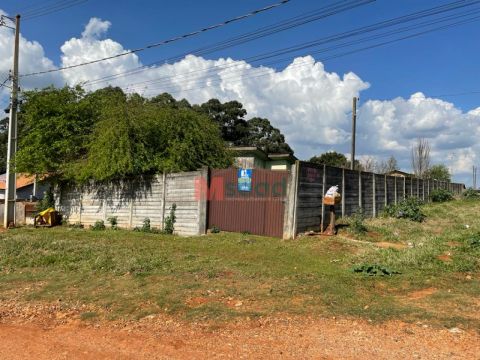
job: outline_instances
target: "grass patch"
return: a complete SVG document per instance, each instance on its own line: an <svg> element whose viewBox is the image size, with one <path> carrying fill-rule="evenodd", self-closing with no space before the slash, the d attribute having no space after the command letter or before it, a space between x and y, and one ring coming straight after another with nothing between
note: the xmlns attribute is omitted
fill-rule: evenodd
<svg viewBox="0 0 480 360"><path fill-rule="evenodd" d="M428 321L442 325L460 322L472 327L480 325L480 320L470 314L478 313L480 250L476 240L480 230L480 202L452 201L440 204L429 204L422 207L427 220L419 223L403 219L381 218L366 221L366 226L376 234L374 241L388 241L411 244L404 249L380 248L362 243L351 243L339 237L324 239L309 237L288 241L245 234L220 233L198 237L186 237L119 230L92 231L76 228L61 227L50 229L16 229L0 234L0 299L24 302L54 302L61 298L63 304L86 304L97 311L80 315L82 319L103 318L120 318L137 319L150 314L165 313L185 319L208 319L227 320L239 317L261 316L278 313L358 316L374 320L399 319L406 321ZM362 264L380 264L381 268L399 272L393 276L360 276L351 269ZM412 292L433 287L437 289L435 293L420 300L409 297ZM455 304L455 311L447 311ZM370 241L368 233L363 240Z"/></svg>

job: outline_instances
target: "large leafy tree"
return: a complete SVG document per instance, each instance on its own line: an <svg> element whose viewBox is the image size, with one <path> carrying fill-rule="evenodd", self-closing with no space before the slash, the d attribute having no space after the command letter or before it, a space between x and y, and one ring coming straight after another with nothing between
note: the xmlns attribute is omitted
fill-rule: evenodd
<svg viewBox="0 0 480 360"><path fill-rule="evenodd" d="M47 173L60 175L71 171L71 165L78 160L86 157L88 140L95 121L95 109L84 99L85 93L80 87L65 87L59 89L50 87L40 91L28 91L23 93L23 104L19 116L19 149L16 155L15 167L18 172L24 172L34 174L43 174Z"/></svg>
<svg viewBox="0 0 480 360"><path fill-rule="evenodd" d="M309 161L314 163L337 167L347 167L348 163L347 159L344 154L339 153L335 151L331 151L320 154L322 155L312 157Z"/></svg>
<svg viewBox="0 0 480 360"><path fill-rule="evenodd" d="M233 145L241 145L248 132L248 126L247 122L244 118L247 113L242 104L237 101L230 101L222 104L218 99L212 99L205 103L195 107L196 110L207 115L209 117L219 126L223 139L227 142Z"/></svg>
<svg viewBox="0 0 480 360"><path fill-rule="evenodd" d="M288 153L293 154L293 151L285 141L284 135L280 131L280 130L272 126L269 120L264 118L255 117L247 121L247 134L242 141L243 145L256 146L268 153Z"/></svg>
<svg viewBox="0 0 480 360"><path fill-rule="evenodd" d="M426 173L426 178L443 181L451 181L451 175L449 169L443 164L438 164L430 167L430 168Z"/></svg>
<svg viewBox="0 0 480 360"><path fill-rule="evenodd" d="M49 173L65 180L86 181L90 179L104 181L139 175L168 171L183 171L197 169L202 166L225 167L232 163L232 159L224 144L217 126L206 116L193 110L188 106L171 107L157 101L149 101L138 94L126 95L120 88L106 88L86 95L81 88L65 88L61 89L47 88L46 90L26 92L21 114L23 124L19 151L16 164L18 171L30 173Z"/></svg>

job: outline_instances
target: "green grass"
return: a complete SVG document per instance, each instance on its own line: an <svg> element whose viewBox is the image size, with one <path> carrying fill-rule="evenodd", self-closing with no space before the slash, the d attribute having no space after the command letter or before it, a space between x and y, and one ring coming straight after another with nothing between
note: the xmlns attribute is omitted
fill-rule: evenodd
<svg viewBox="0 0 480 360"><path fill-rule="evenodd" d="M0 235L0 300L15 300L20 303L35 302L51 303L61 299L63 306L86 304L89 310L79 317L85 320L101 318L114 319L122 318L137 319L151 314L166 313L185 319L206 319L227 320L238 317L251 317L283 313L365 317L376 321L399 319L407 321L426 321L440 325L462 324L467 327L480 328L478 299L480 295L479 268L480 249L469 245L469 239L480 231L480 201L456 201L424 206L427 222L415 223L400 219L375 219L366 221L367 228L376 232L375 242L382 241L411 244L404 250L382 249L372 245L350 241L341 236L328 238L304 237L291 241L241 234L222 233L188 238L128 231L95 231L62 227L50 229L36 229L26 228L11 230ZM369 276L353 273L351 268L363 264L378 264L401 273L390 277ZM433 295L413 300L410 293L426 288L435 288ZM451 262L440 261L437 256L450 252ZM369 240L368 233L362 240Z"/></svg>

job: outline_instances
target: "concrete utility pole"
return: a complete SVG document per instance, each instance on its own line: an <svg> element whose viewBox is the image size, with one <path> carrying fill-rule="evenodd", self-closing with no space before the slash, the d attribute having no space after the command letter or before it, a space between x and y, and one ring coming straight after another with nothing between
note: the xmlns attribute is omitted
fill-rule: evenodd
<svg viewBox="0 0 480 360"><path fill-rule="evenodd" d="M358 98L354 96L353 100L352 109L352 134L351 155L351 170L354 170L355 152L355 145L356 129L357 109L357 104Z"/></svg>
<svg viewBox="0 0 480 360"><path fill-rule="evenodd" d="M11 98L9 118L7 154L7 168L6 179L5 200L4 223L4 227L6 228L11 225L15 225L15 213L16 191L16 173L11 167L14 160L17 146L17 119L18 97L18 74L19 52L20 17L20 15L16 15L15 38L14 45L13 68L12 81Z"/></svg>
<svg viewBox="0 0 480 360"><path fill-rule="evenodd" d="M477 167L475 166L473 166L473 178L472 185L473 189L476 189L477 187L476 181L477 177Z"/></svg>

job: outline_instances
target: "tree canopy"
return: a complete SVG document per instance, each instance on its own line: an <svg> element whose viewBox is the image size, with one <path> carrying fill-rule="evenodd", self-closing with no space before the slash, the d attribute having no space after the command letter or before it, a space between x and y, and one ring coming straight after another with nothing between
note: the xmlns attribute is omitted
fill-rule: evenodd
<svg viewBox="0 0 480 360"><path fill-rule="evenodd" d="M326 166L342 167L346 167L349 163L347 159L344 154L339 153L335 151L331 151L320 154L322 155L312 157L309 161L314 163L328 165Z"/></svg>
<svg viewBox="0 0 480 360"><path fill-rule="evenodd" d="M451 181L451 175L449 169L443 164L438 164L430 167L430 168L426 173L426 178L443 181Z"/></svg>
<svg viewBox="0 0 480 360"><path fill-rule="evenodd" d="M159 101L149 101L137 94L127 95L119 88L106 88L87 94L80 88L65 87L60 89L50 88L39 91L26 91L23 96L23 104L19 116L21 120L19 148L15 163L17 171L33 174L48 173L65 180L85 181L90 179L99 180L110 180L135 175L169 171L184 171L197 169L202 166L225 167L232 163L232 158L225 146L217 126L205 115L193 110L190 106L174 107Z"/></svg>

